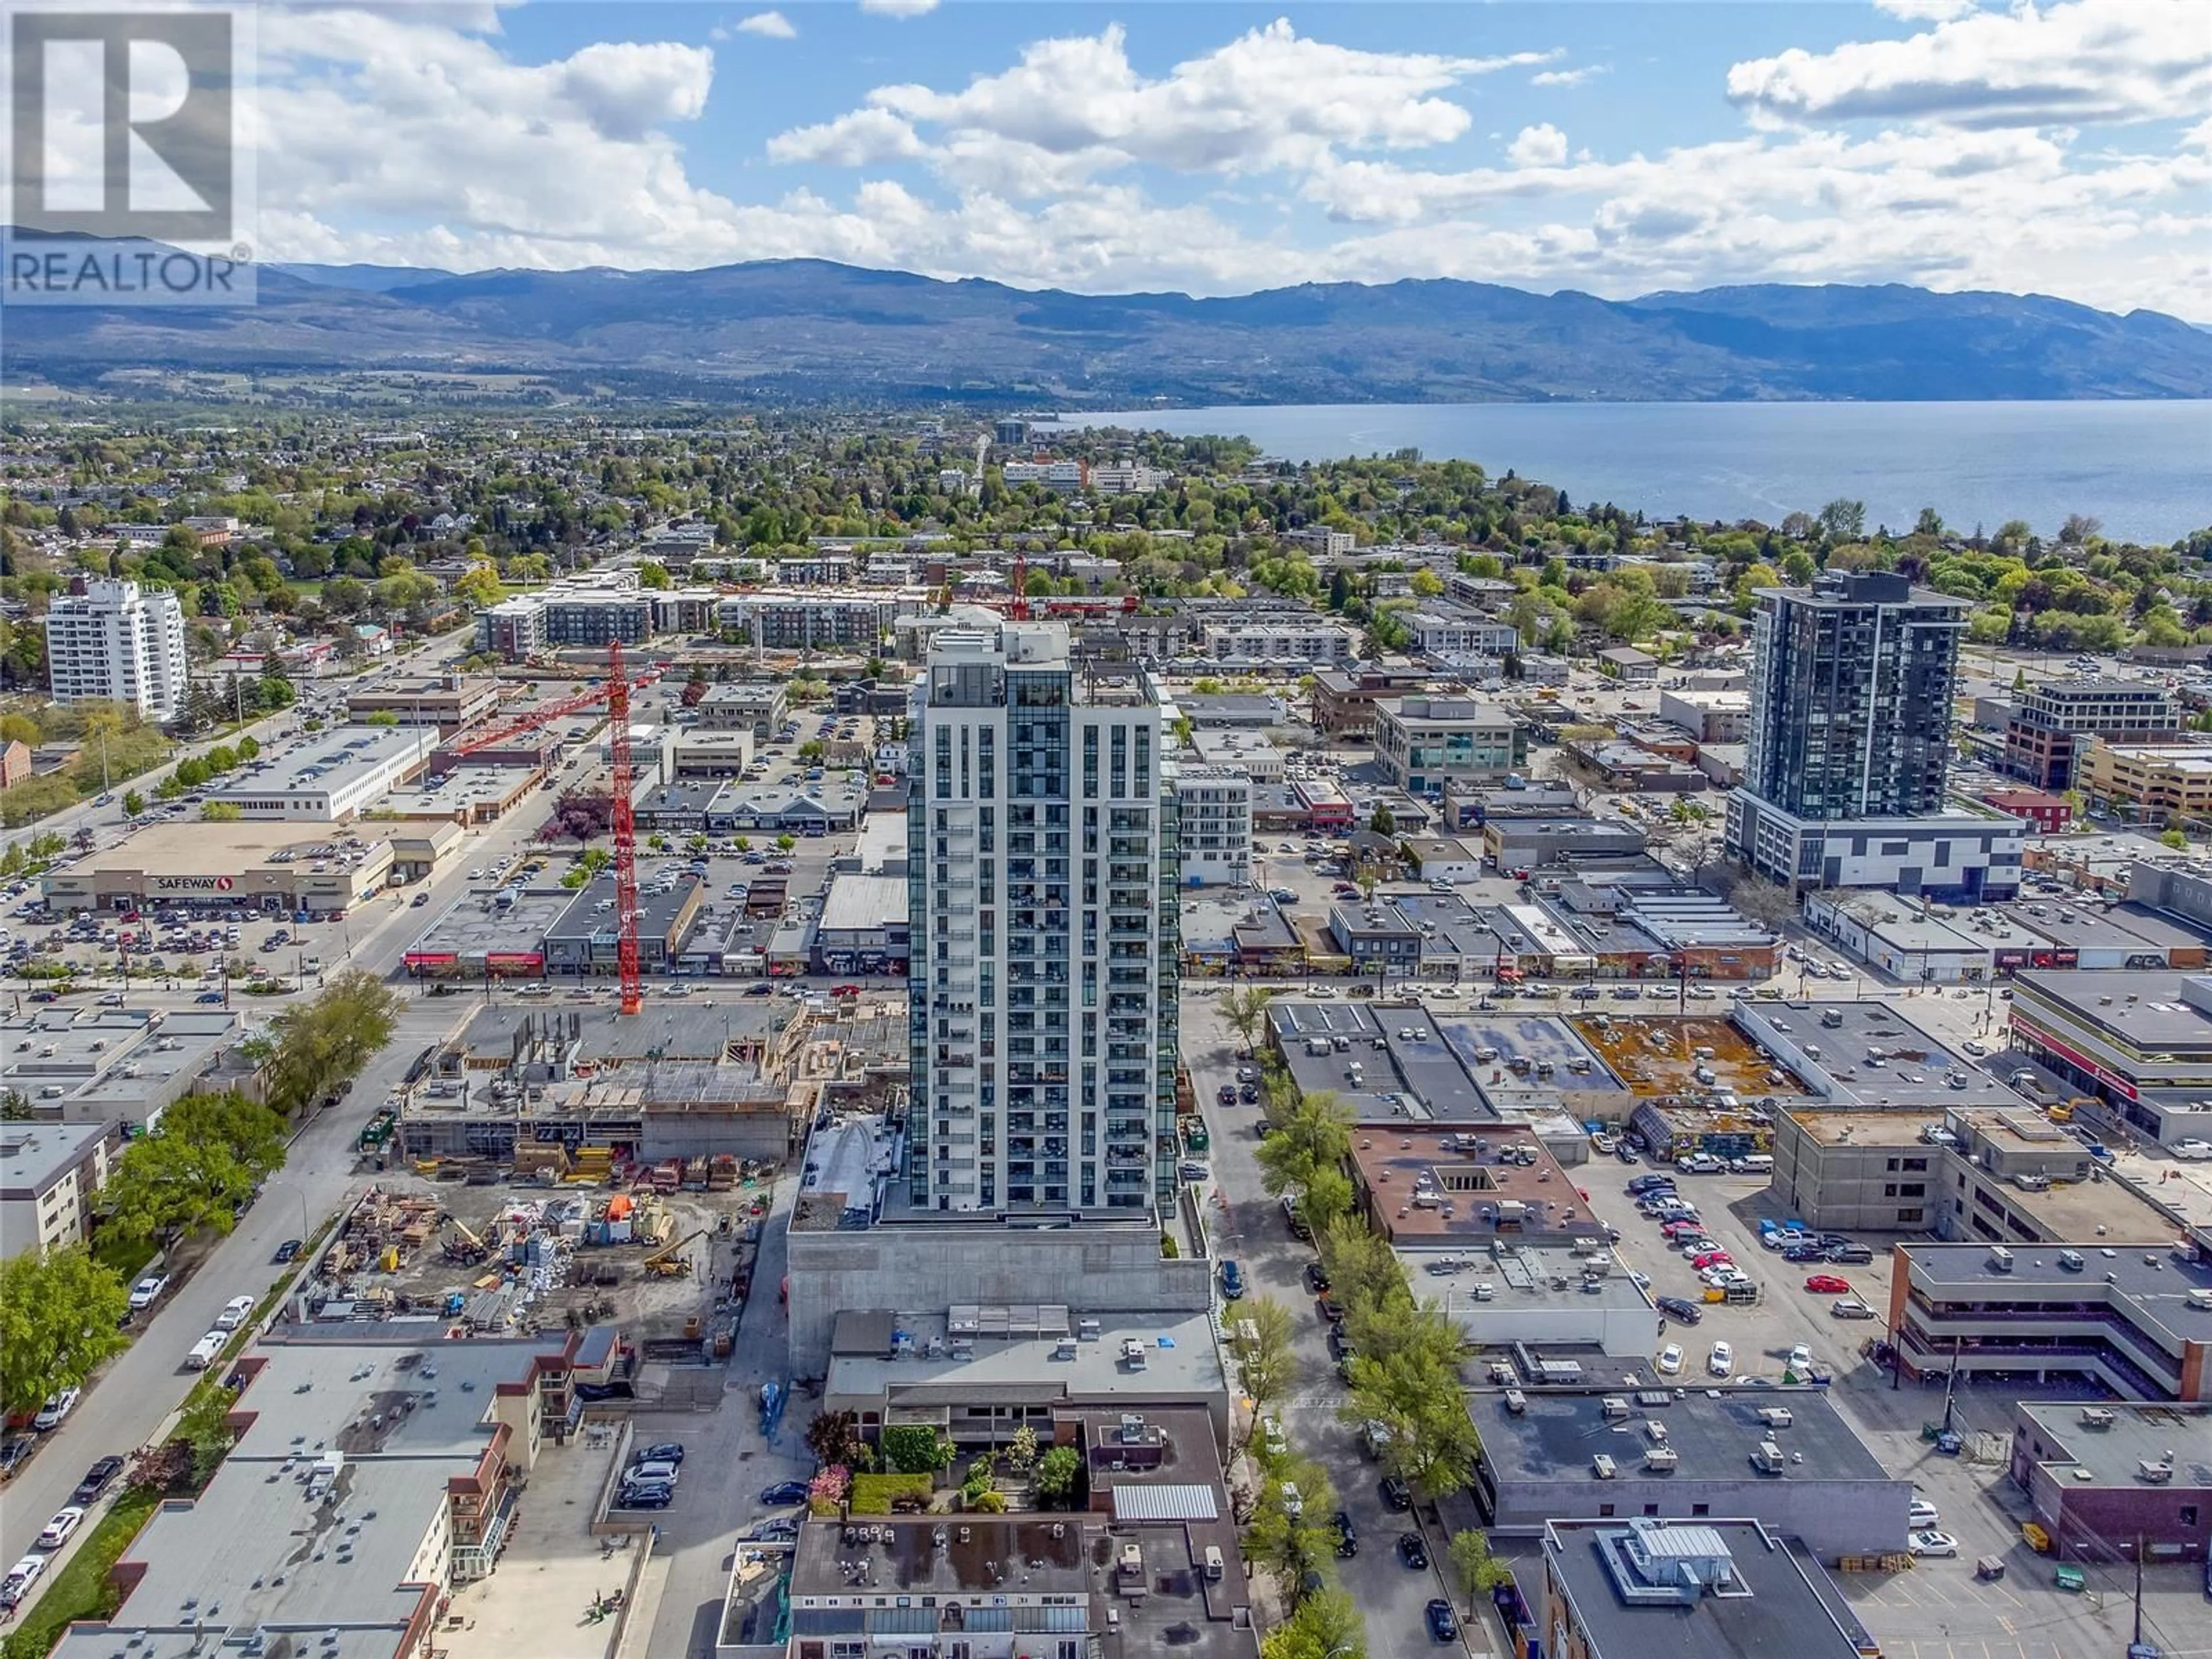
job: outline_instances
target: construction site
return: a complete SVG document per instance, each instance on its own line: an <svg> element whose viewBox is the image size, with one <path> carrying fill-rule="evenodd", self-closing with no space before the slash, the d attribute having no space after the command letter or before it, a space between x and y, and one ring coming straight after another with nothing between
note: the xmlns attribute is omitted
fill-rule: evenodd
<svg viewBox="0 0 2212 1659"><path fill-rule="evenodd" d="M1573 1019L1574 1029L1627 1087L1636 1102L1628 1121L1656 1158L1669 1159L1699 1152L1729 1158L1771 1152L1775 1115L1808 1094L1802 1083L1725 1017L1623 1017L1599 1014Z"/></svg>
<svg viewBox="0 0 2212 1659"><path fill-rule="evenodd" d="M903 999L848 1000L822 1010L753 1000L694 1005L658 999L640 1016L623 1018L605 1010L486 1006L453 1042L435 1052L363 1137L362 1160L375 1172L402 1166L436 1183L608 1182L617 1188L704 1190L739 1166L781 1164L797 1155L813 1121L834 1109L878 1110L904 1084L908 1061Z"/></svg>
<svg viewBox="0 0 2212 1659"><path fill-rule="evenodd" d="M777 1168L714 1160L643 1171L635 1186L620 1187L607 1149L586 1148L559 1181L527 1187L434 1183L408 1174L384 1178L349 1211L302 1288L295 1313L312 1326L361 1322L437 1322L448 1337L510 1335L607 1325L617 1330L629 1376L642 1361L698 1364L728 1357L751 1284L758 1241L775 1197Z"/></svg>

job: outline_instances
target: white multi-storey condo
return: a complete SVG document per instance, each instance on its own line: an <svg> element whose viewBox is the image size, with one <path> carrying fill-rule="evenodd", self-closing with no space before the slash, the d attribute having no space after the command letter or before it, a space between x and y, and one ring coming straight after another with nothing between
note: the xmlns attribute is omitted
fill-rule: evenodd
<svg viewBox="0 0 2212 1659"><path fill-rule="evenodd" d="M1165 766L1159 703L1142 679L1094 678L1075 670L1064 625L1011 623L989 629L948 629L936 636L915 696L908 822L911 1077L907 1173L914 1208L953 1215L1158 1212L1173 1200L1179 860L1176 792Z"/></svg>
<svg viewBox="0 0 2212 1659"><path fill-rule="evenodd" d="M161 590L143 592L133 580L80 578L73 581L70 592L54 599L45 619L51 690L57 703L105 699L133 705L147 718L159 722L174 719L179 711L187 680L182 608L173 593Z"/></svg>

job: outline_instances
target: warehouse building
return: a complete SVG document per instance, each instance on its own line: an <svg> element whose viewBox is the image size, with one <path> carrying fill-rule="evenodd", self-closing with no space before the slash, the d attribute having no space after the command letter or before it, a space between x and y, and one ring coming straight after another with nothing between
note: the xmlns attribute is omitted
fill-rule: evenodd
<svg viewBox="0 0 2212 1659"><path fill-rule="evenodd" d="M2212 1544L2212 1407L2099 1401L2083 1404L2022 1401L2014 1405L2010 1477L2027 1494L2036 1523L2048 1535L2054 1559L2106 1562L2133 1558L2140 1543L2144 1560L2203 1562Z"/></svg>
<svg viewBox="0 0 2212 1659"><path fill-rule="evenodd" d="M1486 1390L1469 1395L1469 1407L1485 1449L1474 1481L1477 1501L1492 1532L1534 1534L1551 1521L1645 1516L1678 1523L1718 1517L1755 1520L1775 1532L1801 1537L1816 1554L1880 1553L1901 1547L1907 1534L1911 1486L1890 1475L1829 1403L1825 1390L1784 1386L1763 1390L1531 1387L1512 1395Z"/></svg>
<svg viewBox="0 0 2212 1659"><path fill-rule="evenodd" d="M208 800L236 806L245 819L276 819L335 823L352 818L425 769L437 743L436 732L418 726L374 727L344 726L313 738L306 748L273 762L255 763L259 775L236 775L208 793Z"/></svg>

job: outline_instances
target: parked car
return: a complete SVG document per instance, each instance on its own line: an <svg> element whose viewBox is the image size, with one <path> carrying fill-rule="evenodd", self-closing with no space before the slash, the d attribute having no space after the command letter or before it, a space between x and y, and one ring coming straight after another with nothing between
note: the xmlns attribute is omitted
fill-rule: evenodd
<svg viewBox="0 0 2212 1659"><path fill-rule="evenodd" d="M32 1425L34 1431L40 1432L50 1431L58 1427L76 1404L81 1396L81 1389L68 1386L48 1398L33 1417Z"/></svg>
<svg viewBox="0 0 2212 1659"><path fill-rule="evenodd" d="M1959 1553L1958 1540L1952 1535L1936 1529L1925 1529L1912 1533L1910 1542L1911 1553L1917 1557L1956 1557Z"/></svg>
<svg viewBox="0 0 2212 1659"><path fill-rule="evenodd" d="M807 1502L810 1490L807 1481L791 1480L774 1484L762 1490L757 1499L762 1504L770 1506L784 1506Z"/></svg>
<svg viewBox="0 0 2212 1659"><path fill-rule="evenodd" d="M1684 1361L1684 1352L1680 1345L1669 1343L1661 1350L1655 1361L1656 1368L1663 1375L1673 1376L1680 1373Z"/></svg>
<svg viewBox="0 0 2212 1659"><path fill-rule="evenodd" d="M13 1612L21 1602L32 1584L45 1571L47 1557L33 1553L20 1559L0 1581L0 1610Z"/></svg>
<svg viewBox="0 0 2212 1659"><path fill-rule="evenodd" d="M125 1459L118 1455L109 1455L94 1462L71 1495L71 1504L80 1506L88 1506L100 1497L125 1468Z"/></svg>
<svg viewBox="0 0 2212 1659"><path fill-rule="evenodd" d="M1432 1639L1440 1644L1457 1640L1459 1632L1455 1616L1449 1601L1441 1597L1430 1599L1425 1606L1425 1620Z"/></svg>
<svg viewBox="0 0 2212 1659"><path fill-rule="evenodd" d="M1398 1554L1404 1565L1410 1570L1425 1571L1430 1564L1425 1541L1419 1533L1408 1532L1401 1534L1397 1541Z"/></svg>
<svg viewBox="0 0 2212 1659"><path fill-rule="evenodd" d="M280 1265L289 1263L297 1257L303 1247L303 1241L295 1238L284 1241L277 1247L272 1259L275 1263Z"/></svg>
<svg viewBox="0 0 2212 1659"><path fill-rule="evenodd" d="M134 1284L129 1294L128 1305L132 1311L140 1311L150 1306L166 1291L167 1277L162 1274L148 1274Z"/></svg>
<svg viewBox="0 0 2212 1659"><path fill-rule="evenodd" d="M1664 1296L1656 1298L1655 1304L1659 1311L1670 1318L1685 1324L1694 1325L1700 1322L1702 1311L1696 1304L1679 1297Z"/></svg>
<svg viewBox="0 0 2212 1659"><path fill-rule="evenodd" d="M1804 1283L1804 1289L1812 1292L1835 1295L1850 1295L1852 1287L1847 1279L1832 1274L1819 1273L1808 1277Z"/></svg>
<svg viewBox="0 0 2212 1659"><path fill-rule="evenodd" d="M1232 1301L1242 1299L1245 1293L1246 1283L1240 1265L1234 1259L1224 1259L1219 1271L1219 1280L1224 1298Z"/></svg>
<svg viewBox="0 0 2212 1659"><path fill-rule="evenodd" d="M680 1467L685 1460L685 1449L681 1443L665 1442L653 1443L634 1453L631 1461L635 1463L668 1462Z"/></svg>
<svg viewBox="0 0 2212 1659"><path fill-rule="evenodd" d="M1909 1526L1915 1531L1931 1529L1938 1526L1940 1516L1936 1505L1925 1498L1917 1498L1911 1501L1909 1516Z"/></svg>
<svg viewBox="0 0 2212 1659"><path fill-rule="evenodd" d="M1710 1374L1717 1377L1728 1377L1733 1371L1733 1358L1732 1346L1728 1341L1722 1340L1713 1343L1708 1357L1707 1368Z"/></svg>
<svg viewBox="0 0 2212 1659"><path fill-rule="evenodd" d="M1304 1270L1304 1278L1306 1287L1310 1292L1317 1295L1326 1292L1332 1287L1329 1277L1320 1261L1316 1260L1307 1263Z"/></svg>
<svg viewBox="0 0 2212 1659"><path fill-rule="evenodd" d="M618 1493L613 1507L635 1510L665 1509L672 1501L675 1488L665 1483L647 1483L633 1486L625 1485Z"/></svg>
<svg viewBox="0 0 2212 1659"><path fill-rule="evenodd" d="M1410 1510L1412 1500L1410 1490L1404 1480L1394 1475L1385 1475L1379 1483L1378 1492L1387 1507L1394 1511L1403 1512Z"/></svg>
<svg viewBox="0 0 2212 1659"><path fill-rule="evenodd" d="M1832 1317L1847 1320L1869 1320L1878 1317L1874 1309L1855 1297L1847 1297L1838 1299L1832 1304L1830 1311Z"/></svg>
<svg viewBox="0 0 2212 1659"><path fill-rule="evenodd" d="M34 1547L48 1551L58 1550L82 1522L86 1511L82 1507L68 1506L58 1510L38 1535Z"/></svg>
<svg viewBox="0 0 2212 1659"><path fill-rule="evenodd" d="M1358 1554L1358 1538L1355 1526L1347 1510L1340 1509L1334 1515L1332 1524L1337 1536L1336 1553L1340 1558L1350 1558Z"/></svg>

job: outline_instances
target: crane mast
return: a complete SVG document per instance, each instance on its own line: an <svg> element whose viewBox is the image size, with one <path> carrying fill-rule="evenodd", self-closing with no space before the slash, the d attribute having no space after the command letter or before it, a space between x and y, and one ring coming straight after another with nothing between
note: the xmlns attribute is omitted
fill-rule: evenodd
<svg viewBox="0 0 2212 1659"><path fill-rule="evenodd" d="M632 803L633 767L629 721L630 687L625 672L620 640L612 640L609 646L609 705L612 796L611 809L618 928L617 957L620 982L620 1012L626 1017L640 1014L642 1006L634 814Z"/></svg>

